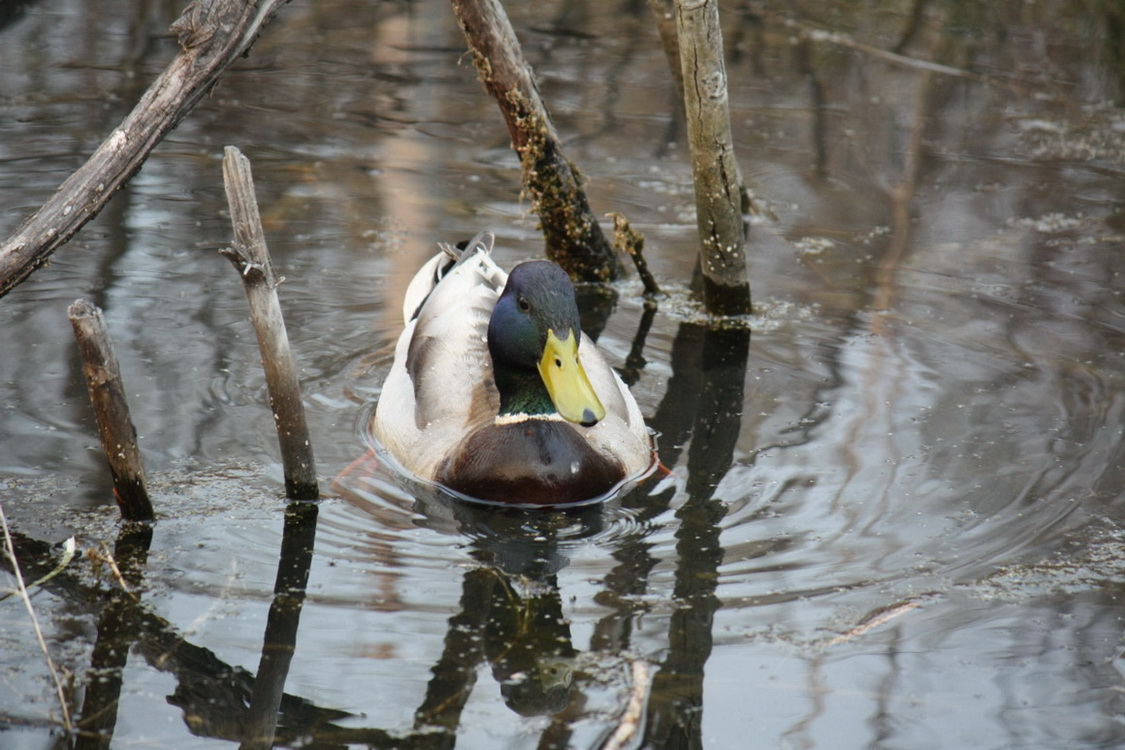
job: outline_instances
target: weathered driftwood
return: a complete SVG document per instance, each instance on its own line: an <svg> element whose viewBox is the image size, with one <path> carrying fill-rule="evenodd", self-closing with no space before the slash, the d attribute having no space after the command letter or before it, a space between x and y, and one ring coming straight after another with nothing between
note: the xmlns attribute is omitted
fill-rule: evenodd
<svg viewBox="0 0 1125 750"><path fill-rule="evenodd" d="M229 65L247 52L263 28L287 0L195 0L171 28L183 49L148 89L132 111L75 173L10 237L0 245L0 297L48 261L51 254L73 236L87 222L97 215L115 192L136 173L155 146L192 110L199 100L211 90Z"/></svg>
<svg viewBox="0 0 1125 750"><path fill-rule="evenodd" d="M155 517L147 490L145 473L137 442L137 434L130 416L118 364L101 310L89 302L79 299L68 308L68 316L72 325L83 364L83 370L93 406L103 448L110 466L116 501L123 517L129 521L151 521Z"/></svg>
<svg viewBox="0 0 1125 750"><path fill-rule="evenodd" d="M689 142L691 152L699 234L704 305L710 313L727 315L750 313L751 302L744 243L742 181L735 157L730 126L727 79L717 0L674 0Z"/></svg>
<svg viewBox="0 0 1125 750"><path fill-rule="evenodd" d="M311 500L319 497L313 453L301 397L299 383L276 290L279 282L273 272L257 205L249 160L235 147L227 146L224 153L223 174L235 237L233 246L220 251L238 270L248 299L252 321L257 335L271 406L280 443L287 496L293 500Z"/></svg>
<svg viewBox="0 0 1125 750"><path fill-rule="evenodd" d="M498 103L506 123L514 150L520 156L524 190L530 196L533 208L539 215L548 257L558 263L576 280L601 281L615 278L619 267L612 249L589 207L578 170L564 155L558 135L538 91L530 65L524 57L517 38L499 0L453 0L452 4L471 51L479 78Z"/></svg>

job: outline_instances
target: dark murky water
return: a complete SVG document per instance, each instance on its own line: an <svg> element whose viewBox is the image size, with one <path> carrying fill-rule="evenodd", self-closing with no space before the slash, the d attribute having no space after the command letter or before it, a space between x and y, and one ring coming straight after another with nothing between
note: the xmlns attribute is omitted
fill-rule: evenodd
<svg viewBox="0 0 1125 750"><path fill-rule="evenodd" d="M672 292L648 318L635 281L617 284L599 340L628 375L674 475L593 513L494 514L416 497L360 467L317 510L285 514L275 438L241 288L217 249L229 240L220 168L222 146L236 144L250 157L306 396L323 485L366 450L361 432L391 358L404 284L437 243L493 228L504 263L536 255L541 245L496 108L477 83L447 2L293 2L201 108L177 129L100 217L0 304L0 492L28 574L49 569L50 544L76 533L85 555L32 596L53 659L69 676L69 704L90 730L113 731L113 747L214 747L248 739L284 679L278 736L285 747L598 747L620 722L639 661L651 674L639 747L1111 748L1125 744L1121 590L1125 347L1121 14L1111 2L917 3L921 15L899 7L840 2L783 16L768 3L725 6L734 128L744 172L778 218L753 227L753 288L758 309L750 334L707 327L684 299L695 243L689 165L665 60L644 2L510 4L514 22L598 212L621 211L648 237L649 262ZM96 12L81 2L32 2L0 31L0 233L9 234L108 133L174 52L165 32L177 4L119 0ZM120 531L65 311L81 295L106 310L161 515L149 539ZM63 747L59 705L21 603L0 601L0 744L8 749ZM275 583L298 587L309 574L291 664L278 663L297 624L291 599L274 597ZM806 40L785 19L847 33L860 47ZM903 58L934 60L973 75L929 72ZM109 555L139 599L120 593ZM299 555L315 531L315 555Z"/></svg>

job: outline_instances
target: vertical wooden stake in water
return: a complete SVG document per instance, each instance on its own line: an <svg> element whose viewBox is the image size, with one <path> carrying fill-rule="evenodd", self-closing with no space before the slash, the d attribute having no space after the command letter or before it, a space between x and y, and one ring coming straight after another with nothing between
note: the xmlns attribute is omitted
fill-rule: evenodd
<svg viewBox="0 0 1125 750"><path fill-rule="evenodd" d="M712 314L734 315L752 312L744 245L742 215L742 188L731 137L726 74L717 0L674 0L684 87L684 98L694 180L705 308Z"/></svg>
<svg viewBox="0 0 1125 750"><path fill-rule="evenodd" d="M93 406L102 444L112 472L115 497L123 518L129 521L150 521L154 519L154 513L147 491L145 474L137 443L136 431L130 417L118 365L101 311L87 300L77 300L68 309L68 315L74 331L83 364L83 370Z"/></svg>
<svg viewBox="0 0 1125 750"><path fill-rule="evenodd" d="M249 160L235 147L227 146L224 153L223 174L235 237L233 247L221 251L239 271L249 303L251 317L257 336L268 388L270 403L279 437L287 495L290 500L311 500L319 497L313 453L302 403L297 375L276 290L278 282L272 270L255 196Z"/></svg>

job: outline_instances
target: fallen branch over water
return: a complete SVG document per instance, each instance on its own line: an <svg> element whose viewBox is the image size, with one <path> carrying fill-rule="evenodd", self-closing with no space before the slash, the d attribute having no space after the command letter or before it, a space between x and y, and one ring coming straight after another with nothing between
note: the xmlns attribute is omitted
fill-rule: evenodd
<svg viewBox="0 0 1125 750"><path fill-rule="evenodd" d="M10 237L0 245L0 297L46 263L52 253L101 211L112 195L138 171L150 153L214 86L228 67L248 51L265 26L287 0L262 0L253 3L242 0L195 0L171 27L183 49L148 89L131 112L76 172Z"/></svg>

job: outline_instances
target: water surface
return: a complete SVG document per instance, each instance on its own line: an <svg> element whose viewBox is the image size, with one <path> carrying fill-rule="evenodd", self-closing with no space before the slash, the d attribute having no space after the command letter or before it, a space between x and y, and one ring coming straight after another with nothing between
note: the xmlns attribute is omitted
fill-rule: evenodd
<svg viewBox="0 0 1125 750"><path fill-rule="evenodd" d="M671 474L597 509L568 513L484 513L411 490L363 460L365 426L392 358L405 284L438 243L493 229L502 264L540 255L542 246L497 109L476 80L449 6L437 0L373 4L344 1L288 4L256 45L96 220L0 303L0 466L3 507L30 579L50 569L57 541L76 534L83 556L31 597L54 661L71 677L68 700L86 733L65 737L48 673L18 598L0 601L0 723L6 748L64 747L112 734L112 747L206 748L248 742L271 717L270 694L283 688L276 737L281 747L598 747L619 724L641 663L650 677L637 747L1109 748L1125 743L1120 599L1125 347L1121 17L1111 2L918 3L917 11L835 2L814 10L724 5L733 126L743 172L776 218L755 219L750 246L756 313L746 327L709 324L686 293L697 242L686 140L653 18L644 3L548 2L508 9L597 213L622 212L646 235L649 262L670 294L646 307L632 278L587 294L586 324L631 384ZM84 159L173 55L174 3L116 0L97 12L75 1L30 2L0 30L0 232L9 233ZM238 279L217 250L230 240L219 160L228 143L250 156L327 496L314 510L286 508L272 418ZM114 338L160 517L150 533L120 528L65 310L80 295L102 306ZM810 28L846 33L846 44L801 37Z"/></svg>

